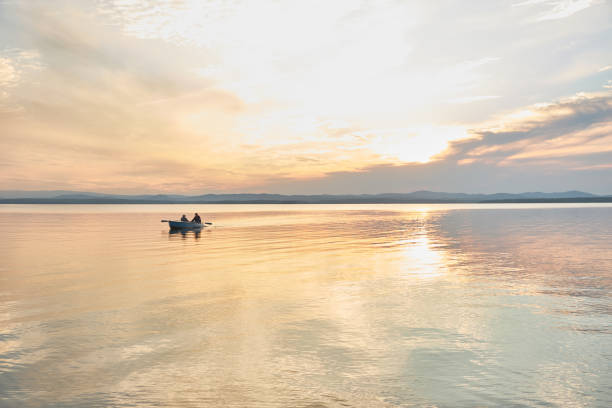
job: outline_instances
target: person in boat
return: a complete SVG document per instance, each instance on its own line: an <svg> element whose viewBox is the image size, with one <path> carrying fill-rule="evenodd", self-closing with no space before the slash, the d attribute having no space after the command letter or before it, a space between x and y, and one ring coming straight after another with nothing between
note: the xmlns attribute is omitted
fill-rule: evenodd
<svg viewBox="0 0 612 408"><path fill-rule="evenodd" d="M185 214L183 214L180 220L182 222L189 222L189 221Z"/></svg>
<svg viewBox="0 0 612 408"><path fill-rule="evenodd" d="M202 222L202 221L198 213L195 213L195 214L192 220L190 221L193 222L201 224Z"/></svg>

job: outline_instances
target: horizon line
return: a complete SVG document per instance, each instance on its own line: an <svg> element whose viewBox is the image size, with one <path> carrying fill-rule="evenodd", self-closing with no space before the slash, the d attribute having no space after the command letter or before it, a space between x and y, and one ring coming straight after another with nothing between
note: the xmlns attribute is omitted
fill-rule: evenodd
<svg viewBox="0 0 612 408"><path fill-rule="evenodd" d="M161 196L165 195L186 196L221 195L266 195L289 196L365 196L388 195L396 195L420 193L456 194L475 195L487 195L506 194L510 195L533 194L553 194L576 193L589 194L595 196L612 196L612 192L606 193L595 193L588 191L575 189L551 191L533 190L523 190L519 192L496 191L491 193L483 192L447 191L422 189L400 192L384 191L386 192L370 193L363 192L353 193L286 193L264 192L213 192L191 193L159 192L124 193L116 192L105 192L86 190L48 189L33 190L5 189L0 189L0 193L64 193L87 194L112 195L119 196Z"/></svg>

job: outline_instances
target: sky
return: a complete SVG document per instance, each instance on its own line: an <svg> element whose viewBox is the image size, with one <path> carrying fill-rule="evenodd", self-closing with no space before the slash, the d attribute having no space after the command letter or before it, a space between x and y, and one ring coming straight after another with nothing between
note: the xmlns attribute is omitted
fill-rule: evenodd
<svg viewBox="0 0 612 408"><path fill-rule="evenodd" d="M419 190L477 193L578 190L612 195L612 0L407 1L137 0L64 1L60 0L0 0L0 190L70 190L115 193L181 193L186 194L256 192L296 194L409 192Z"/></svg>

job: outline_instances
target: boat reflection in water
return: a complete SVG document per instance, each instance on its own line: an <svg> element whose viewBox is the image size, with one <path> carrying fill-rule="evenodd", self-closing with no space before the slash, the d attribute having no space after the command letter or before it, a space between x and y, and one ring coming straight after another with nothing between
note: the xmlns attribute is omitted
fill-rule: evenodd
<svg viewBox="0 0 612 408"><path fill-rule="evenodd" d="M192 235L197 241L200 238L202 229L175 229L173 228L169 230L168 234L170 239L176 238L180 236L183 239L185 239Z"/></svg>

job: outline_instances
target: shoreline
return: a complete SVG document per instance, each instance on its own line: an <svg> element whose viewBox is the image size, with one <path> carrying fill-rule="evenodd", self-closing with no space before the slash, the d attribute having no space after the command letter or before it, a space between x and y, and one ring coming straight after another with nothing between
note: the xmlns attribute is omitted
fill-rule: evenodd
<svg viewBox="0 0 612 408"><path fill-rule="evenodd" d="M0 204L117 204L197 204L201 205L206 204L240 204L498 204L509 203L507 204L524 203L612 203L612 196L604 196L602 197L552 198L514 199L490 200L425 200L379 199L367 199L307 200L221 200L217 201L195 200L187 200L183 201L175 200L148 200L126 199L105 199L101 198L81 199L60 199L52 198L48 199L38 198L32 198L0 199Z"/></svg>

